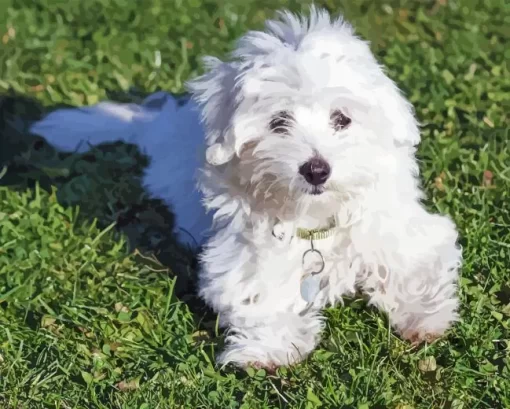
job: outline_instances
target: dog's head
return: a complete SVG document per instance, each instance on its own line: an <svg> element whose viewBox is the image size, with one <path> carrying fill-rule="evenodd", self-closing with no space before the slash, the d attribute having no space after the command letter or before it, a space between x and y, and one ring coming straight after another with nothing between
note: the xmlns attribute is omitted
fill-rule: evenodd
<svg viewBox="0 0 510 409"><path fill-rule="evenodd" d="M265 32L250 32L241 39L230 62L223 62L211 57L206 59L207 73L190 83L190 90L201 107L207 135L207 161L213 166L234 166L240 183L246 187L246 191L260 199L312 203L326 203L331 206L375 183L382 174L395 171L393 151L410 148L419 142L419 131L410 105L383 71L373 56L367 43L355 36L352 27L341 19L333 20L327 12L312 8L310 17L301 18L288 12L281 12L277 21L268 21Z"/></svg>

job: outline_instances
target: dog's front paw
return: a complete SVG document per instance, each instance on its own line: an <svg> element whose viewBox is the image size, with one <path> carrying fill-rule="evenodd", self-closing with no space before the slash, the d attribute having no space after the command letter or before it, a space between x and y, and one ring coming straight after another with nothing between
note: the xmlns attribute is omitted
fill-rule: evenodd
<svg viewBox="0 0 510 409"><path fill-rule="evenodd" d="M320 315L311 309L304 314L300 315L293 313L280 313L266 319L266 323L247 327L229 327L225 341L225 349L217 358L217 362L221 365L232 364L238 367L245 368L250 365L272 371L281 366L288 366L296 364L303 360L310 354L317 344L320 338L320 332L324 326Z"/></svg>
<svg viewBox="0 0 510 409"><path fill-rule="evenodd" d="M437 309L433 314L425 314L407 315L406 319L399 322L395 326L402 338L409 341L414 347L425 342L430 344L443 337L459 319L457 311L457 301L453 299L453 302L448 302L443 308Z"/></svg>
<svg viewBox="0 0 510 409"><path fill-rule="evenodd" d="M253 368L258 370L260 369L264 369L267 373L271 374L275 374L280 365L277 364L273 362L254 362L249 365L249 366Z"/></svg>
<svg viewBox="0 0 510 409"><path fill-rule="evenodd" d="M254 339L241 337L227 337L228 341L224 351L217 357L217 362L223 366L230 364L238 367L244 370L251 366L255 369L265 369L267 372L274 373L278 367L285 366L289 366L298 363L303 360L311 349L302 352L293 345L286 345L278 344L277 340L270 340L273 342L261 342L260 336Z"/></svg>
<svg viewBox="0 0 510 409"><path fill-rule="evenodd" d="M441 333L435 333L431 332L431 333L424 331L420 330L408 329L402 333L402 338L409 341L413 346L418 346L425 342L431 344L440 338L445 334Z"/></svg>
<svg viewBox="0 0 510 409"><path fill-rule="evenodd" d="M252 347L248 348L244 348L239 345L229 345L217 358L218 363L224 366L230 364L245 370L249 367L256 369L264 369L269 372L274 372L281 365L268 357L268 354L261 348Z"/></svg>

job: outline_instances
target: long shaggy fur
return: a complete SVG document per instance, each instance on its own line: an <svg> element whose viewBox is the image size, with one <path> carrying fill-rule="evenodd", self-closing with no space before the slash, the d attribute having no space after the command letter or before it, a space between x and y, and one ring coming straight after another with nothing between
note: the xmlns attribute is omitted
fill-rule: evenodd
<svg viewBox="0 0 510 409"><path fill-rule="evenodd" d="M155 111L143 106L144 118L127 124L134 135L130 140L152 152L153 162L146 177L148 187L177 207L177 220L197 230L212 223L201 254L200 296L219 313L221 324L228 328L227 346L218 359L220 363L255 364L271 367L299 362L317 346L323 326L321 310L360 288L369 296L371 303L387 312L392 326L406 338L416 343L440 336L458 319L456 285L461 256L455 227L449 218L428 213L422 205L415 150L421 136L411 106L377 62L366 43L355 35L353 28L341 19L334 19L326 12L313 7L307 17L281 12L278 19L267 23L265 31L247 33L239 42L229 62L209 57L205 60L206 74L188 83L194 101L199 107L205 137L185 141L176 136L179 114L161 116L162 108ZM319 294L311 305L300 297L303 253L310 248L310 242L295 237L296 228L320 228L333 218L336 222L335 234L313 243L326 259ZM331 165L331 174L317 195L298 171L302 164L317 156ZM69 113L60 113L35 125L34 130L56 144L57 126L73 128ZM181 197L193 188L189 176L199 169L197 183L204 206L211 218ZM347 114L352 121L344 130L332 125L331 113L337 109ZM292 115L276 132L269 124L284 111ZM100 116L106 109L95 106L92 115ZM163 179L178 170L168 185ZM205 159L198 165L196 154Z"/></svg>

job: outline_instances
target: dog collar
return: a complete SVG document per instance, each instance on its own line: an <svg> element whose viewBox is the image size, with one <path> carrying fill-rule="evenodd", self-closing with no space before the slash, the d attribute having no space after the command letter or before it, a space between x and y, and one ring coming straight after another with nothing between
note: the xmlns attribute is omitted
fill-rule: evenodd
<svg viewBox="0 0 510 409"><path fill-rule="evenodd" d="M302 228L298 227L294 232L295 233L288 236L289 242L294 237L300 238L300 239L312 241L320 240L329 238L333 235L335 231L337 226L335 217L331 217L328 222L328 224L326 227L311 229ZM272 233L273 237L282 242L284 241L289 231L285 229L281 223L278 220L273 228Z"/></svg>
<svg viewBox="0 0 510 409"><path fill-rule="evenodd" d="M336 223L334 218L331 218L327 227L317 229L313 229L297 228L296 233L296 237L306 240L310 240L314 241L328 238L332 236L334 232L336 227Z"/></svg>

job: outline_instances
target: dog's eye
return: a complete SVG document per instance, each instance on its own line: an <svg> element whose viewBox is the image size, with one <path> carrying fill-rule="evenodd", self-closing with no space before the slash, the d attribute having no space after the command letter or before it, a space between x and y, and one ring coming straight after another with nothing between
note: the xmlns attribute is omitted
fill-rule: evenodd
<svg viewBox="0 0 510 409"><path fill-rule="evenodd" d="M331 114L331 123L336 132L344 129L348 127L351 123L352 122L350 118L343 113L342 111L338 110L334 110Z"/></svg>
<svg viewBox="0 0 510 409"><path fill-rule="evenodd" d="M291 125L293 120L292 115L286 111L282 111L275 115L274 115L270 122L269 127L272 132L280 134L287 134Z"/></svg>

